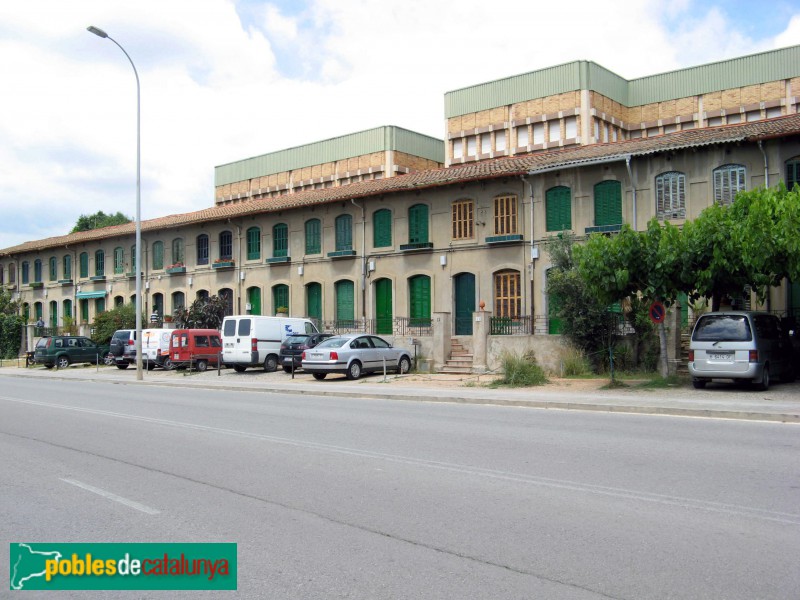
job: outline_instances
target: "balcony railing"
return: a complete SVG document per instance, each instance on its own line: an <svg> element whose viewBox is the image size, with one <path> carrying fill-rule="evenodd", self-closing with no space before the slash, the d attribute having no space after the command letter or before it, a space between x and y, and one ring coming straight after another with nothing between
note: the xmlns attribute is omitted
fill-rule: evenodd
<svg viewBox="0 0 800 600"><path fill-rule="evenodd" d="M532 322L531 316L527 316L504 317L490 317L490 335L530 335L532 330L531 324Z"/></svg>

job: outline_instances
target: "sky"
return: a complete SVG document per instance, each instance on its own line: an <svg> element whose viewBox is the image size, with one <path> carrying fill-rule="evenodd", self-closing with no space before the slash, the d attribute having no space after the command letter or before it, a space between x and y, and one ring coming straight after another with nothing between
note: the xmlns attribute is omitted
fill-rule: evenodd
<svg viewBox="0 0 800 600"><path fill-rule="evenodd" d="M394 125L443 139L445 92L575 60L591 60L628 79L800 44L800 0L774 0L767 5L751 0L672 0L574 0L567 5L539 0L401 0L9 0L0 1L0 250L27 241L67 234L82 214L122 212L133 219L136 211L137 84L131 64L117 45L86 31L89 25L102 29L124 49L135 65L141 89L141 218L145 220L214 206L214 166L383 125Z"/></svg>

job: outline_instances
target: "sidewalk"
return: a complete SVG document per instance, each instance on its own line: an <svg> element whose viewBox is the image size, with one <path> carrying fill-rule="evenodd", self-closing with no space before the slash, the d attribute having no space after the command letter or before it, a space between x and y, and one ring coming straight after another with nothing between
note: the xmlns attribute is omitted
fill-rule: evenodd
<svg viewBox="0 0 800 600"><path fill-rule="evenodd" d="M92 367L72 366L64 370L47 370L42 367L24 368L7 367L0 369L0 375L22 377L121 383L138 385L229 390L252 392L272 392L436 402L449 402L554 409L578 410L770 421L800 423L800 383L778 383L765 393L727 383L711 384L704 390L695 390L687 383L674 388L644 389L634 386L608 390L598 389L608 383L607 379L552 380L549 385L527 388L497 388L485 387L494 377L490 375L455 376L442 374L372 375L353 382L336 375L319 382L301 371L293 376L282 372L266 373L259 368L237 373L231 369L201 373L156 370L144 372L142 382L137 381L135 369L120 370L113 367Z"/></svg>

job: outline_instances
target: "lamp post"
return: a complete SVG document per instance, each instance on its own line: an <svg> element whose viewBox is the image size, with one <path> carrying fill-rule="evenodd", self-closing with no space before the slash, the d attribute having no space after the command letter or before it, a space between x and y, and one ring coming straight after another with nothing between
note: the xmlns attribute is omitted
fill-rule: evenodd
<svg viewBox="0 0 800 600"><path fill-rule="evenodd" d="M135 233L135 271L136 293L135 300L136 322L136 334L135 343L137 380L143 380L142 357L142 301L141 296L142 292L141 259L141 134L140 83L138 73L132 59L124 48L104 31L94 26L88 26L88 31L102 38L107 38L120 48L129 61L133 69L136 80L137 96L137 145L136 200Z"/></svg>

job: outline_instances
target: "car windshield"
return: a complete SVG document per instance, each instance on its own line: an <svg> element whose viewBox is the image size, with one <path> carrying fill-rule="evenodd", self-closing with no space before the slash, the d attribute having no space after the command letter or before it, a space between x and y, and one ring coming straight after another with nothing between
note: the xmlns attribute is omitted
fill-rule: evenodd
<svg viewBox="0 0 800 600"><path fill-rule="evenodd" d="M329 338L321 342L316 348L340 348L349 342L351 338L337 337L332 337L334 338Z"/></svg>
<svg viewBox="0 0 800 600"><path fill-rule="evenodd" d="M745 315L705 315L699 320L694 331L693 340L698 341L752 341L752 334L748 320Z"/></svg>
<svg viewBox="0 0 800 600"><path fill-rule="evenodd" d="M303 343L307 342L310 336L306 335L293 335L287 337L285 341L287 344L298 343Z"/></svg>

